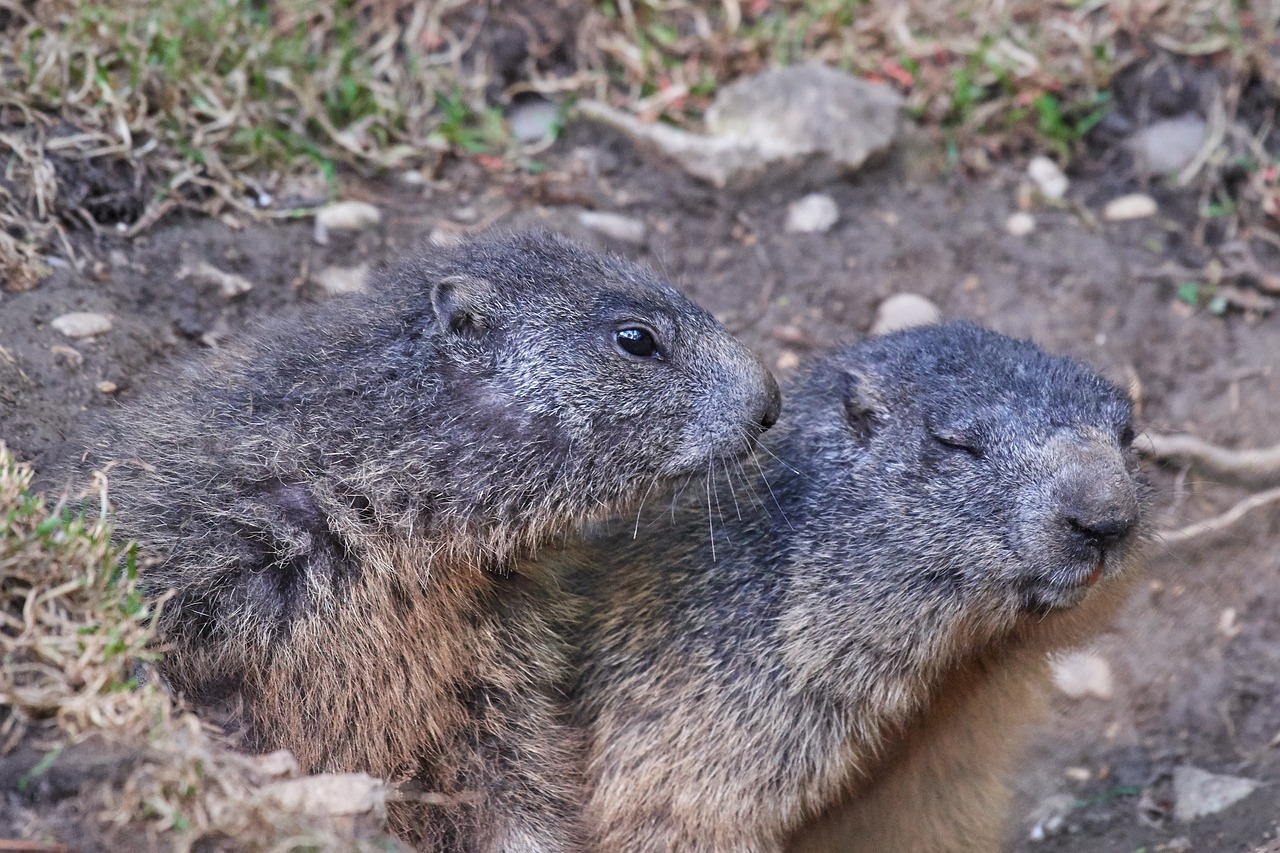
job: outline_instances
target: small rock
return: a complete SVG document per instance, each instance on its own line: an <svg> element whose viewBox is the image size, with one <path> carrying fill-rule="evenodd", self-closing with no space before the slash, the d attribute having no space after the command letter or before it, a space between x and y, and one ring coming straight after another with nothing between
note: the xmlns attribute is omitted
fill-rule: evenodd
<svg viewBox="0 0 1280 853"><path fill-rule="evenodd" d="M941 313L938 307L927 298L916 294L900 293L886 298L879 306L870 333L876 335L909 328L937 324L941 319Z"/></svg>
<svg viewBox="0 0 1280 853"><path fill-rule="evenodd" d="M514 105L508 110L507 119L513 135L519 143L528 145L548 141L552 138L560 117L560 109L558 105L546 99L538 98L524 101Z"/></svg>
<svg viewBox="0 0 1280 853"><path fill-rule="evenodd" d="M1207 131L1207 123L1196 114L1190 113L1177 117L1158 121L1144 128L1131 136L1127 143L1136 161L1137 168L1147 176L1163 176L1179 171L1189 164L1204 144Z"/></svg>
<svg viewBox="0 0 1280 853"><path fill-rule="evenodd" d="M1069 187L1069 180L1058 165L1048 157L1042 156L1037 156L1030 161L1027 168L1028 177L1034 182L1042 195L1048 199L1059 200L1064 197Z"/></svg>
<svg viewBox="0 0 1280 853"><path fill-rule="evenodd" d="M579 223L583 226L607 237L635 245L640 245L645 242L647 231L645 223L638 219L620 214L608 212L583 211L578 214Z"/></svg>
<svg viewBox="0 0 1280 853"><path fill-rule="evenodd" d="M227 298L233 298L244 295L253 289L253 284L243 277L237 274L224 272L206 261L200 260L191 266L183 265L176 274L179 279L191 279L197 282L217 286L223 296Z"/></svg>
<svg viewBox="0 0 1280 853"><path fill-rule="evenodd" d="M69 346L59 344L50 346L50 351L57 362L72 370L80 368L84 362L84 357L80 352Z"/></svg>
<svg viewBox="0 0 1280 853"><path fill-rule="evenodd" d="M1042 841L1063 831L1066 826L1066 818L1076 807L1076 798L1069 794L1059 793L1045 798L1032 812L1030 816L1032 827L1029 833L1029 839L1034 842Z"/></svg>
<svg viewBox="0 0 1280 853"><path fill-rule="evenodd" d="M90 312L70 312L54 319L51 323L54 329L69 338L76 339L88 338L109 332L112 328L112 322L108 317L102 314Z"/></svg>
<svg viewBox="0 0 1280 853"><path fill-rule="evenodd" d="M693 134L668 125L648 123L601 102L583 101L578 108L586 117L609 124L673 160L691 174L718 187L746 188L767 176L777 178L824 157L835 173L851 172L890 147L900 131L902 98L890 87L866 81L820 63L806 63L773 70L740 79L720 89L705 116L708 135Z"/></svg>
<svg viewBox="0 0 1280 853"><path fill-rule="evenodd" d="M464 242L463 236L454 230L438 227L432 229L428 237L428 241L431 245L445 248L459 245Z"/></svg>
<svg viewBox="0 0 1280 853"><path fill-rule="evenodd" d="M1005 229L1007 233L1016 236L1026 236L1036 229L1036 221L1033 215L1024 211L1020 211L1012 214L1008 217L1005 223Z"/></svg>
<svg viewBox="0 0 1280 853"><path fill-rule="evenodd" d="M1144 194L1130 194L1113 199L1104 207L1103 218L1109 221L1120 221L1151 217L1157 212L1158 207L1154 199Z"/></svg>
<svg viewBox="0 0 1280 853"><path fill-rule="evenodd" d="M328 773L276 782L262 787L263 793L272 799L284 810L317 816L349 816L384 812L388 789L383 781L363 773Z"/></svg>
<svg viewBox="0 0 1280 853"><path fill-rule="evenodd" d="M1082 652L1073 652L1053 659L1052 666L1054 683L1060 691L1070 698L1076 700L1092 695L1102 699L1110 699L1113 694L1113 684L1111 670L1106 660L1097 654Z"/></svg>
<svg viewBox="0 0 1280 853"><path fill-rule="evenodd" d="M116 383L109 380L104 380L97 383L96 387L99 392L106 394L113 394L115 393L120 389Z"/></svg>
<svg viewBox="0 0 1280 853"><path fill-rule="evenodd" d="M1088 768L1072 766L1065 769L1064 774L1068 779L1074 782L1081 783L1087 782L1092 778L1092 774Z"/></svg>
<svg viewBox="0 0 1280 853"><path fill-rule="evenodd" d="M380 210L372 204L358 201L345 201L334 203L321 208L316 213L313 238L317 244L324 245L328 243L330 231L362 231L378 224L382 218Z"/></svg>
<svg viewBox="0 0 1280 853"><path fill-rule="evenodd" d="M779 371L788 371L797 367L800 363L800 358L798 354L791 350L783 350L776 361L776 366Z"/></svg>
<svg viewBox="0 0 1280 853"><path fill-rule="evenodd" d="M825 194L812 193L788 205L785 230L790 233L826 233L839 221L839 209L834 199Z"/></svg>
<svg viewBox="0 0 1280 853"><path fill-rule="evenodd" d="M1218 624L1218 631L1225 639L1232 639L1240 633L1243 627L1239 620L1237 610L1231 607L1227 607L1221 612Z"/></svg>
<svg viewBox="0 0 1280 853"><path fill-rule="evenodd" d="M268 776L275 777L292 777L297 775L299 768L296 759L289 750L277 750L270 753L252 756L251 760L257 769Z"/></svg>
<svg viewBox="0 0 1280 853"><path fill-rule="evenodd" d="M1247 778L1216 774L1188 765L1176 767L1173 774L1174 810L1175 819L1185 822L1204 816L1219 813L1246 797L1259 787L1259 782Z"/></svg>
<svg viewBox="0 0 1280 853"><path fill-rule="evenodd" d="M369 268L367 264L362 264L354 267L341 267L333 266L324 268L313 275L313 281L328 295L333 296L364 291L366 286L366 280Z"/></svg>

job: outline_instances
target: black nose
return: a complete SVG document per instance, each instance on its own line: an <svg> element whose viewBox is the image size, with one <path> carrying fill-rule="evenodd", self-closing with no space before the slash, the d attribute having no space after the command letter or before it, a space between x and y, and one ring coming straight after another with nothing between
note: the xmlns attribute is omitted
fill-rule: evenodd
<svg viewBox="0 0 1280 853"><path fill-rule="evenodd" d="M1065 521L1077 535L1087 540L1090 544L1102 549L1108 548L1116 544L1128 535L1136 526L1136 518L1125 515L1103 516L1087 518L1068 514Z"/></svg>
<svg viewBox="0 0 1280 853"><path fill-rule="evenodd" d="M758 417L758 423L762 432L769 429L775 425L779 417L781 409L781 394L779 386L771 374L766 373L766 392L762 410Z"/></svg>

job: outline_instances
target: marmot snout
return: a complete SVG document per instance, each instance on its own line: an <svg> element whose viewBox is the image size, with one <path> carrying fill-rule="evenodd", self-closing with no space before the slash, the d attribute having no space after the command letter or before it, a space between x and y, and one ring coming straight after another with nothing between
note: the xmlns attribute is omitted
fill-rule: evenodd
<svg viewBox="0 0 1280 853"><path fill-rule="evenodd" d="M397 817L407 835L436 850L572 849L578 836L578 737L560 721L551 687L562 675L566 650L551 626L564 606L557 579L536 568L516 572L520 558L574 535L584 523L629 508L674 480L744 454L778 414L778 390L768 370L707 313L644 269L541 234L487 239L405 260L375 278L368 293L335 299L296 321L278 321L188 370L162 391L120 413L95 456L125 460L111 474L119 529L155 558L142 575L151 594L176 590L161 619L168 650L159 668L168 683L203 710L222 709L254 748L290 748L307 770L367 771L414 784L456 806L436 806Z"/></svg>
<svg viewBox="0 0 1280 853"><path fill-rule="evenodd" d="M1131 404L1120 390L1083 365L974 326L957 324L906 331L858 343L818 362L788 392L786 417L764 440L760 476L734 493L764 496L738 513L720 512L701 494L678 507L678 532L659 521L632 540L632 527L578 550L579 584L586 593L579 644L582 674L573 691L575 715L588 737L589 817L602 850L779 851L816 813L832 813L803 843L868 853L971 853L997 850L1005 794L1002 780L1028 701L1045 679L1045 651L1095 633L1118 605L1133 577L1146 506L1132 447Z"/></svg>

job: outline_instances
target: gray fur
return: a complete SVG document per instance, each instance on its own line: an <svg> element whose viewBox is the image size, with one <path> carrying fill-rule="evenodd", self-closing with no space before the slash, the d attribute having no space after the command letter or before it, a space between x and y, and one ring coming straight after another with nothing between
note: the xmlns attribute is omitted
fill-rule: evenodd
<svg viewBox="0 0 1280 853"><path fill-rule="evenodd" d="M539 548L572 536L586 522L634 505L647 493L743 454L777 416L778 390L769 373L708 314L647 272L625 261L593 254L549 235L492 238L407 259L375 278L368 294L335 299L294 322L279 321L180 374L162 391L114 417L92 462L121 459L110 475L119 531L159 557L142 575L149 594L177 591L163 613L164 679L203 711L224 713L255 749L290 748L308 771L364 771L413 783L419 792L455 798L456 806L401 810L405 833L432 850L572 850L577 836L578 756L574 735L556 718L551 687L565 663L565 648L551 628L562 606L554 575L510 570ZM628 355L614 337L619 327L650 329L661 347L661 358Z"/></svg>
<svg viewBox="0 0 1280 853"><path fill-rule="evenodd" d="M1129 402L1121 391L1079 363L968 324L912 330L855 344L816 364L789 391L782 425L763 441L761 476L735 490L762 496L738 516L702 496L680 508L678 532L657 521L632 542L630 530L578 550L586 613L578 640L582 673L573 693L576 715L588 738L589 815L603 850L779 851L814 816L831 810L831 823L803 840L809 848L908 853L996 850L1003 807L1001 776L1027 697L1044 676L1044 651L1095 632L1124 596L1143 534L1144 492L1135 472Z"/></svg>

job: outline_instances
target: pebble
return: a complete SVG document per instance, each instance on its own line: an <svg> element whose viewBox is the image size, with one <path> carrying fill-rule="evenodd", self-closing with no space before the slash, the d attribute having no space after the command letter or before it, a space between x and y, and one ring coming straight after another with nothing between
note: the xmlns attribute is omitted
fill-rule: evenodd
<svg viewBox="0 0 1280 853"><path fill-rule="evenodd" d="M330 231L363 231L381 222L382 216L381 212L375 205L358 201L343 201L327 205L318 210L315 217L313 239L317 244L324 245L328 243Z"/></svg>
<svg viewBox="0 0 1280 853"><path fill-rule="evenodd" d="M1123 221L1151 217L1157 212L1158 206L1154 199L1144 194L1130 194L1118 197L1108 202L1103 211L1103 218L1109 221Z"/></svg>
<svg viewBox="0 0 1280 853"><path fill-rule="evenodd" d="M1114 691L1111 669L1106 660L1097 654L1085 652L1072 652L1052 660L1052 668L1054 683L1061 692L1072 699L1077 700L1090 695L1103 699L1110 699Z"/></svg>
<svg viewBox="0 0 1280 853"><path fill-rule="evenodd" d="M1005 223L1005 229L1007 233L1016 236L1026 236L1035 230L1036 225L1036 221L1033 215L1024 211L1020 211L1012 214L1008 217Z"/></svg>
<svg viewBox="0 0 1280 853"><path fill-rule="evenodd" d="M800 169L811 170L818 158L827 164L832 177L862 168L863 164L887 151L898 136L902 123L903 98L889 85L872 83L819 63L801 63L742 78L720 88L704 116L707 135L697 134L659 123L649 123L600 101L579 101L577 110L587 118L608 124L631 136L639 144L672 159L691 174L721 188L745 189L764 179L781 180Z"/></svg>
<svg viewBox="0 0 1280 853"><path fill-rule="evenodd" d="M941 319L941 313L938 307L926 297L910 293L899 293L886 298L878 307L870 334L879 335L894 331L921 326L937 324Z"/></svg>
<svg viewBox="0 0 1280 853"><path fill-rule="evenodd" d="M327 773L275 782L263 787L261 792L277 803L283 810L317 816L350 816L381 812L386 807L387 787L383 781L363 773Z"/></svg>
<svg viewBox="0 0 1280 853"><path fill-rule="evenodd" d="M790 233L826 233L838 222L840 214L838 206L834 199L827 194L813 193L793 202L788 206L785 226L785 230Z"/></svg>
<svg viewBox="0 0 1280 853"><path fill-rule="evenodd" d="M1176 820L1186 822L1204 816L1219 813L1246 797L1259 787L1259 782L1247 778L1215 774L1187 764L1175 768L1173 776L1174 814Z"/></svg>
<svg viewBox="0 0 1280 853"><path fill-rule="evenodd" d="M328 295L333 296L364 291L366 286L366 280L369 269L368 264L362 264L354 267L343 267L331 266L320 270L313 275L313 281Z"/></svg>
<svg viewBox="0 0 1280 853"><path fill-rule="evenodd" d="M1058 165L1051 159L1042 155L1033 158L1028 165L1027 170L1028 177L1034 182L1042 195L1048 199L1059 200L1064 197L1069 187L1069 180Z"/></svg>
<svg viewBox="0 0 1280 853"><path fill-rule="evenodd" d="M512 134L518 142L528 145L539 143L550 139L559 120L560 110L558 105L546 99L538 98L524 101L511 107L507 113L507 118Z"/></svg>
<svg viewBox="0 0 1280 853"><path fill-rule="evenodd" d="M224 297L233 298L243 295L253 289L253 284L240 275L223 271L204 260L199 260L192 266L185 265L176 273L179 279L191 278L199 282L216 285Z"/></svg>
<svg viewBox="0 0 1280 853"><path fill-rule="evenodd" d="M1151 177L1164 176L1181 170L1191 162L1204 144L1207 131L1207 123L1194 112L1155 122L1132 135L1127 143L1136 161L1137 168L1144 174Z"/></svg>
<svg viewBox="0 0 1280 853"><path fill-rule="evenodd" d="M579 223L584 227L610 238L635 245L644 244L647 234L646 224L639 219L611 212L581 211L578 216Z"/></svg>
<svg viewBox="0 0 1280 853"><path fill-rule="evenodd" d="M1076 806L1076 797L1070 794L1061 793L1048 796L1033 810L1030 819L1032 827L1029 833L1029 839L1034 842L1042 841L1063 831L1066 826L1066 818Z"/></svg>
<svg viewBox="0 0 1280 853"><path fill-rule="evenodd" d="M83 355L72 347L60 344L50 346L50 352L58 362L70 369L78 369L83 365L84 361Z"/></svg>
<svg viewBox="0 0 1280 853"><path fill-rule="evenodd" d="M116 383L109 380L104 380L97 383L96 387L99 392L106 394L113 394L119 390L118 386Z"/></svg>
<svg viewBox="0 0 1280 853"><path fill-rule="evenodd" d="M456 246L464 242L463 236L456 231L449 229L438 227L433 228L428 237L428 241L431 245L444 248Z"/></svg>
<svg viewBox="0 0 1280 853"><path fill-rule="evenodd" d="M90 312L70 312L54 319L51 323L54 329L69 338L76 339L88 338L109 332L112 328L112 322L108 317L102 314Z"/></svg>
<svg viewBox="0 0 1280 853"><path fill-rule="evenodd" d="M780 354L776 362L776 366L779 371L788 371L796 368L800 363L800 358L798 354L791 350L783 350Z"/></svg>

